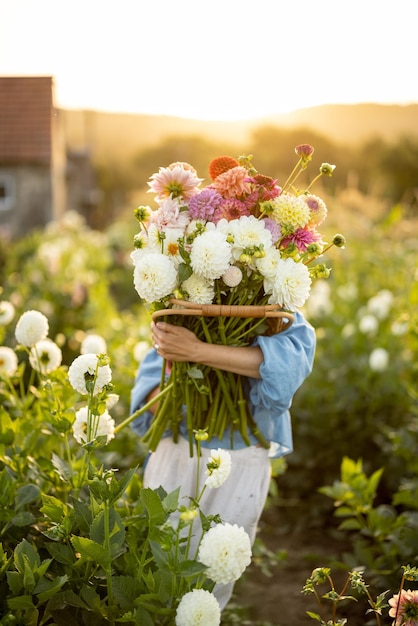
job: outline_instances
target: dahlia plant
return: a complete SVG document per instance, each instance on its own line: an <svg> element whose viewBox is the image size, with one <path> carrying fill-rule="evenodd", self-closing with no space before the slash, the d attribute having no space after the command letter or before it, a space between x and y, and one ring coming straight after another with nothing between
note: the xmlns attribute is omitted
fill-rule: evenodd
<svg viewBox="0 0 418 626"><path fill-rule="evenodd" d="M202 180L190 164L178 162L162 168L149 179L149 191L155 195L156 211L147 206L140 206L135 213L141 229L134 239L135 249L132 253L134 286L138 294L149 306L154 315L169 310L171 322L185 325L207 342L228 345L248 345L260 334L272 332L263 313L265 304L276 312L286 314L288 324L293 319L291 313L303 306L309 297L312 279L329 276L330 271L324 262L309 266L332 245L344 246L344 238L337 234L330 244L326 243L318 229L327 216L326 203L308 189L297 189L297 176L309 165L314 149L305 143L294 149L299 159L290 176L283 186L270 177L257 172L252 163L252 157L218 157L209 164L210 184L202 188ZM168 377L166 398L159 406L152 424L143 441L154 451L163 432L170 427L176 438L178 420L184 404L188 410L190 454L193 455L193 430L206 429L210 437L216 436L221 439L226 428L231 424L238 428L244 440L249 441L249 431L256 435L262 445L267 446L245 405L242 378L234 375L227 376L212 368L175 362ZM187 302L202 305L228 305L230 313L212 317L200 315L180 317ZM236 312L235 305L251 305L255 315L244 318ZM313 182L322 176L331 176L335 166L324 163ZM255 305L261 305L261 312L256 313Z"/></svg>
<svg viewBox="0 0 418 626"><path fill-rule="evenodd" d="M213 590L218 581L236 582L251 561L250 539L242 528L222 523L218 515L207 517L199 504L206 489L221 488L231 472L230 452L220 449L213 449L206 465L206 477L187 502L179 501L179 488L172 493L142 488L138 467L131 468L118 477L118 470L106 467L106 448L114 442L119 431L111 414L119 399L114 391L109 357L105 353L84 351L104 348L104 339L97 335L81 345L81 352L68 367L62 364L59 348L48 336L48 318L38 311L28 311L19 318L15 328L16 346L0 346L0 605L0 624L28 624L35 626L70 623L113 626L117 623L148 626L157 624L184 626L201 624L219 626L221 617L220 607ZM197 432L196 441L199 450L200 440Z"/></svg>

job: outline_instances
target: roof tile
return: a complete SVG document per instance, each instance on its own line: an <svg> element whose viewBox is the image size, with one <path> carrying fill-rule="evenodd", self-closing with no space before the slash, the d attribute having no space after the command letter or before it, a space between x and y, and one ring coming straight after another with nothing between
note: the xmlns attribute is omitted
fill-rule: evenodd
<svg viewBox="0 0 418 626"><path fill-rule="evenodd" d="M53 81L52 77L0 77L0 163L20 164L25 163L38 163L47 164L51 161L52 147Z"/></svg>

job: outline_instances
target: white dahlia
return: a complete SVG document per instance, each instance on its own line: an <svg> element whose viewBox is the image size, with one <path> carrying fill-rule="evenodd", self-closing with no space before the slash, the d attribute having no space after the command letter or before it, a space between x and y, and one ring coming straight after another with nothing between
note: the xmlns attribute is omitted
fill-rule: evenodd
<svg viewBox="0 0 418 626"><path fill-rule="evenodd" d="M232 245L232 254L235 259L239 259L242 253L247 249L251 255L255 249L260 249L265 250L272 246L272 238L271 231L265 228L264 222L257 219L252 216L242 216L237 220L233 220L231 224L234 241Z"/></svg>
<svg viewBox="0 0 418 626"><path fill-rule="evenodd" d="M33 309L22 314L17 323L15 330L15 336L18 342L23 346L30 347L47 337L49 329L48 318L40 312Z"/></svg>
<svg viewBox="0 0 418 626"><path fill-rule="evenodd" d="M134 286L139 296L146 301L151 302L163 299L173 292L176 286L177 278L177 274L174 266L170 259L165 255L151 252L140 256L139 262L134 266Z"/></svg>
<svg viewBox="0 0 418 626"><path fill-rule="evenodd" d="M105 436L107 439L106 443L108 443L115 437L115 422L106 409L100 416L90 415L89 417L88 407L83 407L76 412L76 418L72 428L74 437L79 444L87 443L88 438L91 441L101 436ZM88 422L89 418L91 423L90 426L91 431L90 433L91 437L89 437L88 430Z"/></svg>
<svg viewBox="0 0 418 626"><path fill-rule="evenodd" d="M18 368L18 359L16 354L14 350L9 347L5 346L0 346L0 375L13 376L16 372Z"/></svg>
<svg viewBox="0 0 418 626"><path fill-rule="evenodd" d="M61 365L62 359L62 352L58 345L48 338L38 342L30 348L29 359L30 364L34 370L41 374L46 375L57 369Z"/></svg>
<svg viewBox="0 0 418 626"><path fill-rule="evenodd" d="M231 471L231 454L226 450L218 448L217 450L211 450L211 455L207 463L207 468L205 473L208 477L205 482L205 485L210 488L217 488L221 486L229 476Z"/></svg>
<svg viewBox="0 0 418 626"><path fill-rule="evenodd" d="M195 273L209 280L215 280L221 277L229 267L231 259L231 248L224 234L216 230L210 230L203 233L194 240L190 255L191 267Z"/></svg>
<svg viewBox="0 0 418 626"><path fill-rule="evenodd" d="M191 302L195 302L199 304L211 304L213 301L215 293L213 283L210 281L196 274L192 274L189 278L184 281L182 285L183 289L187 292L188 298Z"/></svg>
<svg viewBox="0 0 418 626"><path fill-rule="evenodd" d="M13 318L15 314L15 307L11 302L7 301L0 301L0 326L4 326L8 324Z"/></svg>
<svg viewBox="0 0 418 626"><path fill-rule="evenodd" d="M93 353L96 354L106 354L107 350L107 345L105 340L102 336L97 334L92 333L86 335L81 344L80 351L81 354Z"/></svg>
<svg viewBox="0 0 418 626"><path fill-rule="evenodd" d="M251 561L251 546L250 539L244 528L240 527L236 524L224 523L226 524L218 524L210 529L203 537L199 549L198 560L207 566L206 575L215 582L225 584L236 581L242 574Z"/></svg>
<svg viewBox="0 0 418 626"><path fill-rule="evenodd" d="M111 380L111 370L109 365L98 365L98 355L89 353L78 356L71 364L68 371L68 376L71 386L79 393L83 395L88 395L88 390L85 383L94 382L93 395L97 395Z"/></svg>
<svg viewBox="0 0 418 626"><path fill-rule="evenodd" d="M176 612L175 622L176 626L219 626L221 619L221 612L219 604L215 596L209 591L202 589L193 589L192 591L185 594L181 599Z"/></svg>
<svg viewBox="0 0 418 626"><path fill-rule="evenodd" d="M298 263L290 258L285 259L280 259L278 263L276 275L271 296L269 300L269 304L279 304L284 308L290 311L294 311L297 307L302 307L309 295L311 284L311 279L308 268L302 263Z"/></svg>

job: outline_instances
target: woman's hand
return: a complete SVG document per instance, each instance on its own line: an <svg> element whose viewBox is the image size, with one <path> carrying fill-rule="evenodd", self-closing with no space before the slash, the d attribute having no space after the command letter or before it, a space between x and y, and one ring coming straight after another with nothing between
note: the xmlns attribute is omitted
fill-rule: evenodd
<svg viewBox="0 0 418 626"><path fill-rule="evenodd" d="M261 349L257 346L238 347L206 343L197 338L195 334L187 328L170 324L165 322L151 322L151 331L154 347L160 355L169 361L200 363L218 369L255 378L260 378L259 368L264 358Z"/></svg>
<svg viewBox="0 0 418 626"><path fill-rule="evenodd" d="M154 347L161 356L168 360L182 362L187 361L194 362L198 362L204 351L205 343L199 340L193 332L186 328L163 322L151 322L151 334Z"/></svg>

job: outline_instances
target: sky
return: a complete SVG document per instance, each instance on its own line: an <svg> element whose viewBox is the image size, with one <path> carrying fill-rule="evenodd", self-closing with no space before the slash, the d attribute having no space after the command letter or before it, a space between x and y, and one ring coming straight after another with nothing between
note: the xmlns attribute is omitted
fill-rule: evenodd
<svg viewBox="0 0 418 626"><path fill-rule="evenodd" d="M46 75L54 77L56 105L61 108L164 115L206 120L253 119L324 104L348 104L369 102L395 104L418 103L418 81L415 0L330 0L323 2L311 0L135 0L0 0L0 76L19 76Z"/></svg>

